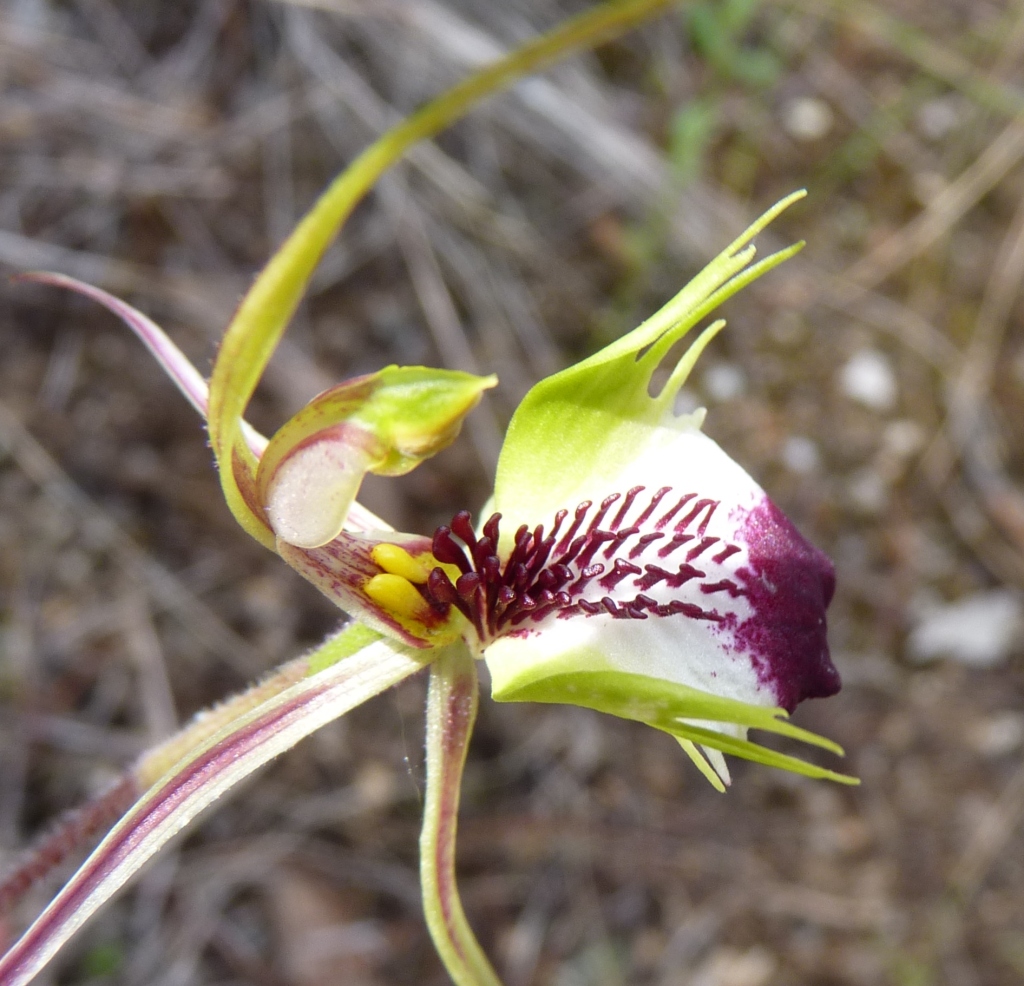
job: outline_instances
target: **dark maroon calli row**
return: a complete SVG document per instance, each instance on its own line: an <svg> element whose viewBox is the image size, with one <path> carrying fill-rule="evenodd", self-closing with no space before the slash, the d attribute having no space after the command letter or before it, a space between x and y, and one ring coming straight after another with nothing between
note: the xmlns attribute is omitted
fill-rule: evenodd
<svg viewBox="0 0 1024 986"><path fill-rule="evenodd" d="M625 494L613 493L596 508L590 500L580 503L567 526L568 510L557 511L549 534L541 524L532 531L524 524L517 530L509 557L503 561L498 553L501 515L491 515L477 536L468 511L461 512L432 536L434 558L461 571L454 581L443 568L435 567L421 593L441 613L454 605L473 624L482 644L502 635L527 633L545 617L608 616L618 620L676 616L712 622L731 640L731 651L748 655L760 683L771 689L780 705L791 711L805 698L830 696L839 690L840 679L827 650L825 611L834 593L834 571L828 558L804 539L788 519L767 498L742 518L734 543L706 533L720 502L689 493L674 497L670 486L655 491L636 518L626 521L644 488L638 485ZM713 597L745 600L743 616L725 602L715 607ZM665 599L665 590L681 590L676 598ZM654 589L663 597L660 601L649 594Z"/></svg>

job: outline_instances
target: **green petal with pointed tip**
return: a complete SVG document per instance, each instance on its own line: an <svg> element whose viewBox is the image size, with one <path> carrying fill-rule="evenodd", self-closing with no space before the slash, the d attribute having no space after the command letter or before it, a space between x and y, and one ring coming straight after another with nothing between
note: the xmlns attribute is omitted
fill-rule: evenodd
<svg viewBox="0 0 1024 986"><path fill-rule="evenodd" d="M513 417L500 456L495 487L495 507L506 519L509 533L520 523L533 523L562 507L573 508L572 491L580 485L580 477L620 471L654 425L671 423L673 403L695 357L721 325L713 326L696 344L692 356L684 356L667 384L655 398L648 394L652 374L673 345L710 312L737 291L801 249L798 243L751 265L756 250L749 242L776 216L805 193L801 191L788 196L761 217L694 278L672 300L639 327L586 360L541 381L526 396Z"/></svg>
<svg viewBox="0 0 1024 986"><path fill-rule="evenodd" d="M698 744L722 751L727 754L815 779L824 779L851 786L861 784L858 778L836 772L742 739L695 726L682 726L672 730L663 730L678 738L687 739Z"/></svg>
<svg viewBox="0 0 1024 986"><path fill-rule="evenodd" d="M842 748L830 740L791 724L786 719L784 710L758 706L718 696L679 684L637 674L608 670L557 674L492 694L497 701L528 701L579 705L653 726L675 736L774 766L835 780L844 776L714 730L692 725L693 721L729 723L744 728L755 728L780 735L842 755Z"/></svg>

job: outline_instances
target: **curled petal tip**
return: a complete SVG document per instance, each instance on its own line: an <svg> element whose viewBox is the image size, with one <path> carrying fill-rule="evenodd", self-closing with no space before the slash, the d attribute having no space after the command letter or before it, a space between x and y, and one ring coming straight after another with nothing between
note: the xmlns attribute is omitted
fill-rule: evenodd
<svg viewBox="0 0 1024 986"><path fill-rule="evenodd" d="M494 376L483 378L460 372L417 367L391 367L337 385L319 395L275 433L260 461L257 474L261 504L278 539L303 550L321 547L339 535L365 475L369 472L385 475L402 475L447 446L457 437L464 417L479 402L482 392L496 383Z"/></svg>

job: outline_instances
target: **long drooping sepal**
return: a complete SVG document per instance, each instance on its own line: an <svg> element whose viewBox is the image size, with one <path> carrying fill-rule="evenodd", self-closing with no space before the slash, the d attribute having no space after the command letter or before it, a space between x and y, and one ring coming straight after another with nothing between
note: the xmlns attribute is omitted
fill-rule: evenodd
<svg viewBox="0 0 1024 986"><path fill-rule="evenodd" d="M164 844L209 805L263 765L317 729L422 668L424 663L415 653L379 637L358 624L330 639L291 667L290 676L309 671L276 694L239 714L205 738L201 719L189 729L198 730L198 742L180 754L174 744L162 746L162 757L141 762L140 769L145 775L157 771L164 760L172 763L113 829L32 926L0 960L0 982L5 986L25 986L99 907L118 891Z"/></svg>
<svg viewBox="0 0 1024 986"><path fill-rule="evenodd" d="M630 468L639 450L647 446L654 426L699 429L700 418L675 419L673 403L698 355L724 324L721 320L708 327L681 358L656 398L649 395L652 374L675 343L703 318L736 292L801 249L798 243L751 265L756 250L750 241L783 210L806 193L800 191L788 196L770 209L710 263L667 304L637 328L589 358L539 382L529 391L512 418L500 455L495 486L494 509L503 515L507 537L522 523L533 524L560 508L571 509L583 499L602 500L591 492L604 486L608 493L629 488L642 479L630 481Z"/></svg>
<svg viewBox="0 0 1024 986"><path fill-rule="evenodd" d="M227 503L242 527L263 544L273 548L273 537L254 496L257 462L242 434L243 415L270 358L294 312L317 264L351 211L384 172L415 143L442 130L465 113L470 106L527 73L555 60L572 48L597 44L645 19L672 0L619 0L597 7L512 52L509 56L478 72L402 122L363 152L327 189L266 266L244 298L223 339L210 382L209 433Z"/></svg>
<svg viewBox="0 0 1024 986"><path fill-rule="evenodd" d="M143 789L130 773L122 776L105 790L82 805L61 816L38 838L31 843L10 866L6 866L0 881L0 922L5 918L30 888L49 874L72 854L80 852L111 827L138 798Z"/></svg>
<svg viewBox="0 0 1024 986"><path fill-rule="evenodd" d="M420 842L420 870L425 917L436 948L456 986L502 986L469 925L457 890L455 867L455 843L462 774L477 709L478 685L475 661L462 643L447 648L436 657L431 667L426 730L427 782L423 824Z"/></svg>
<svg viewBox="0 0 1024 986"><path fill-rule="evenodd" d="M5 914L36 881L44 877L72 853L84 849L93 836L101 836L157 781L178 762L227 725L285 690L312 673L308 657L304 656L284 664L257 684L197 716L183 729L148 751L106 791L58 819L5 875L0 883L0 915ZM379 634L352 626L343 639L354 651L379 639ZM330 651L335 660L341 657L341 651L336 646Z"/></svg>

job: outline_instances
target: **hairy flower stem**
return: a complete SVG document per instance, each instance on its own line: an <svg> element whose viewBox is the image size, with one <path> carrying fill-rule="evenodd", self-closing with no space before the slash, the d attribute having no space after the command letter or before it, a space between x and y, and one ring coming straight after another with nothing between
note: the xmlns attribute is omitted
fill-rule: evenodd
<svg viewBox="0 0 1024 986"><path fill-rule="evenodd" d="M133 767L132 773L141 789L146 790L183 759L223 728L294 685L309 674L309 655L303 655L280 666L260 681L237 694L198 714L180 730L143 754Z"/></svg>
<svg viewBox="0 0 1024 986"><path fill-rule="evenodd" d="M427 780L424 820L420 844L420 868L425 917L435 946L456 986L501 986L500 981L477 941L464 913L455 879L455 845L461 778L478 705L478 684L475 660L463 645L453 645L432 663L428 700L426 736Z"/></svg>

